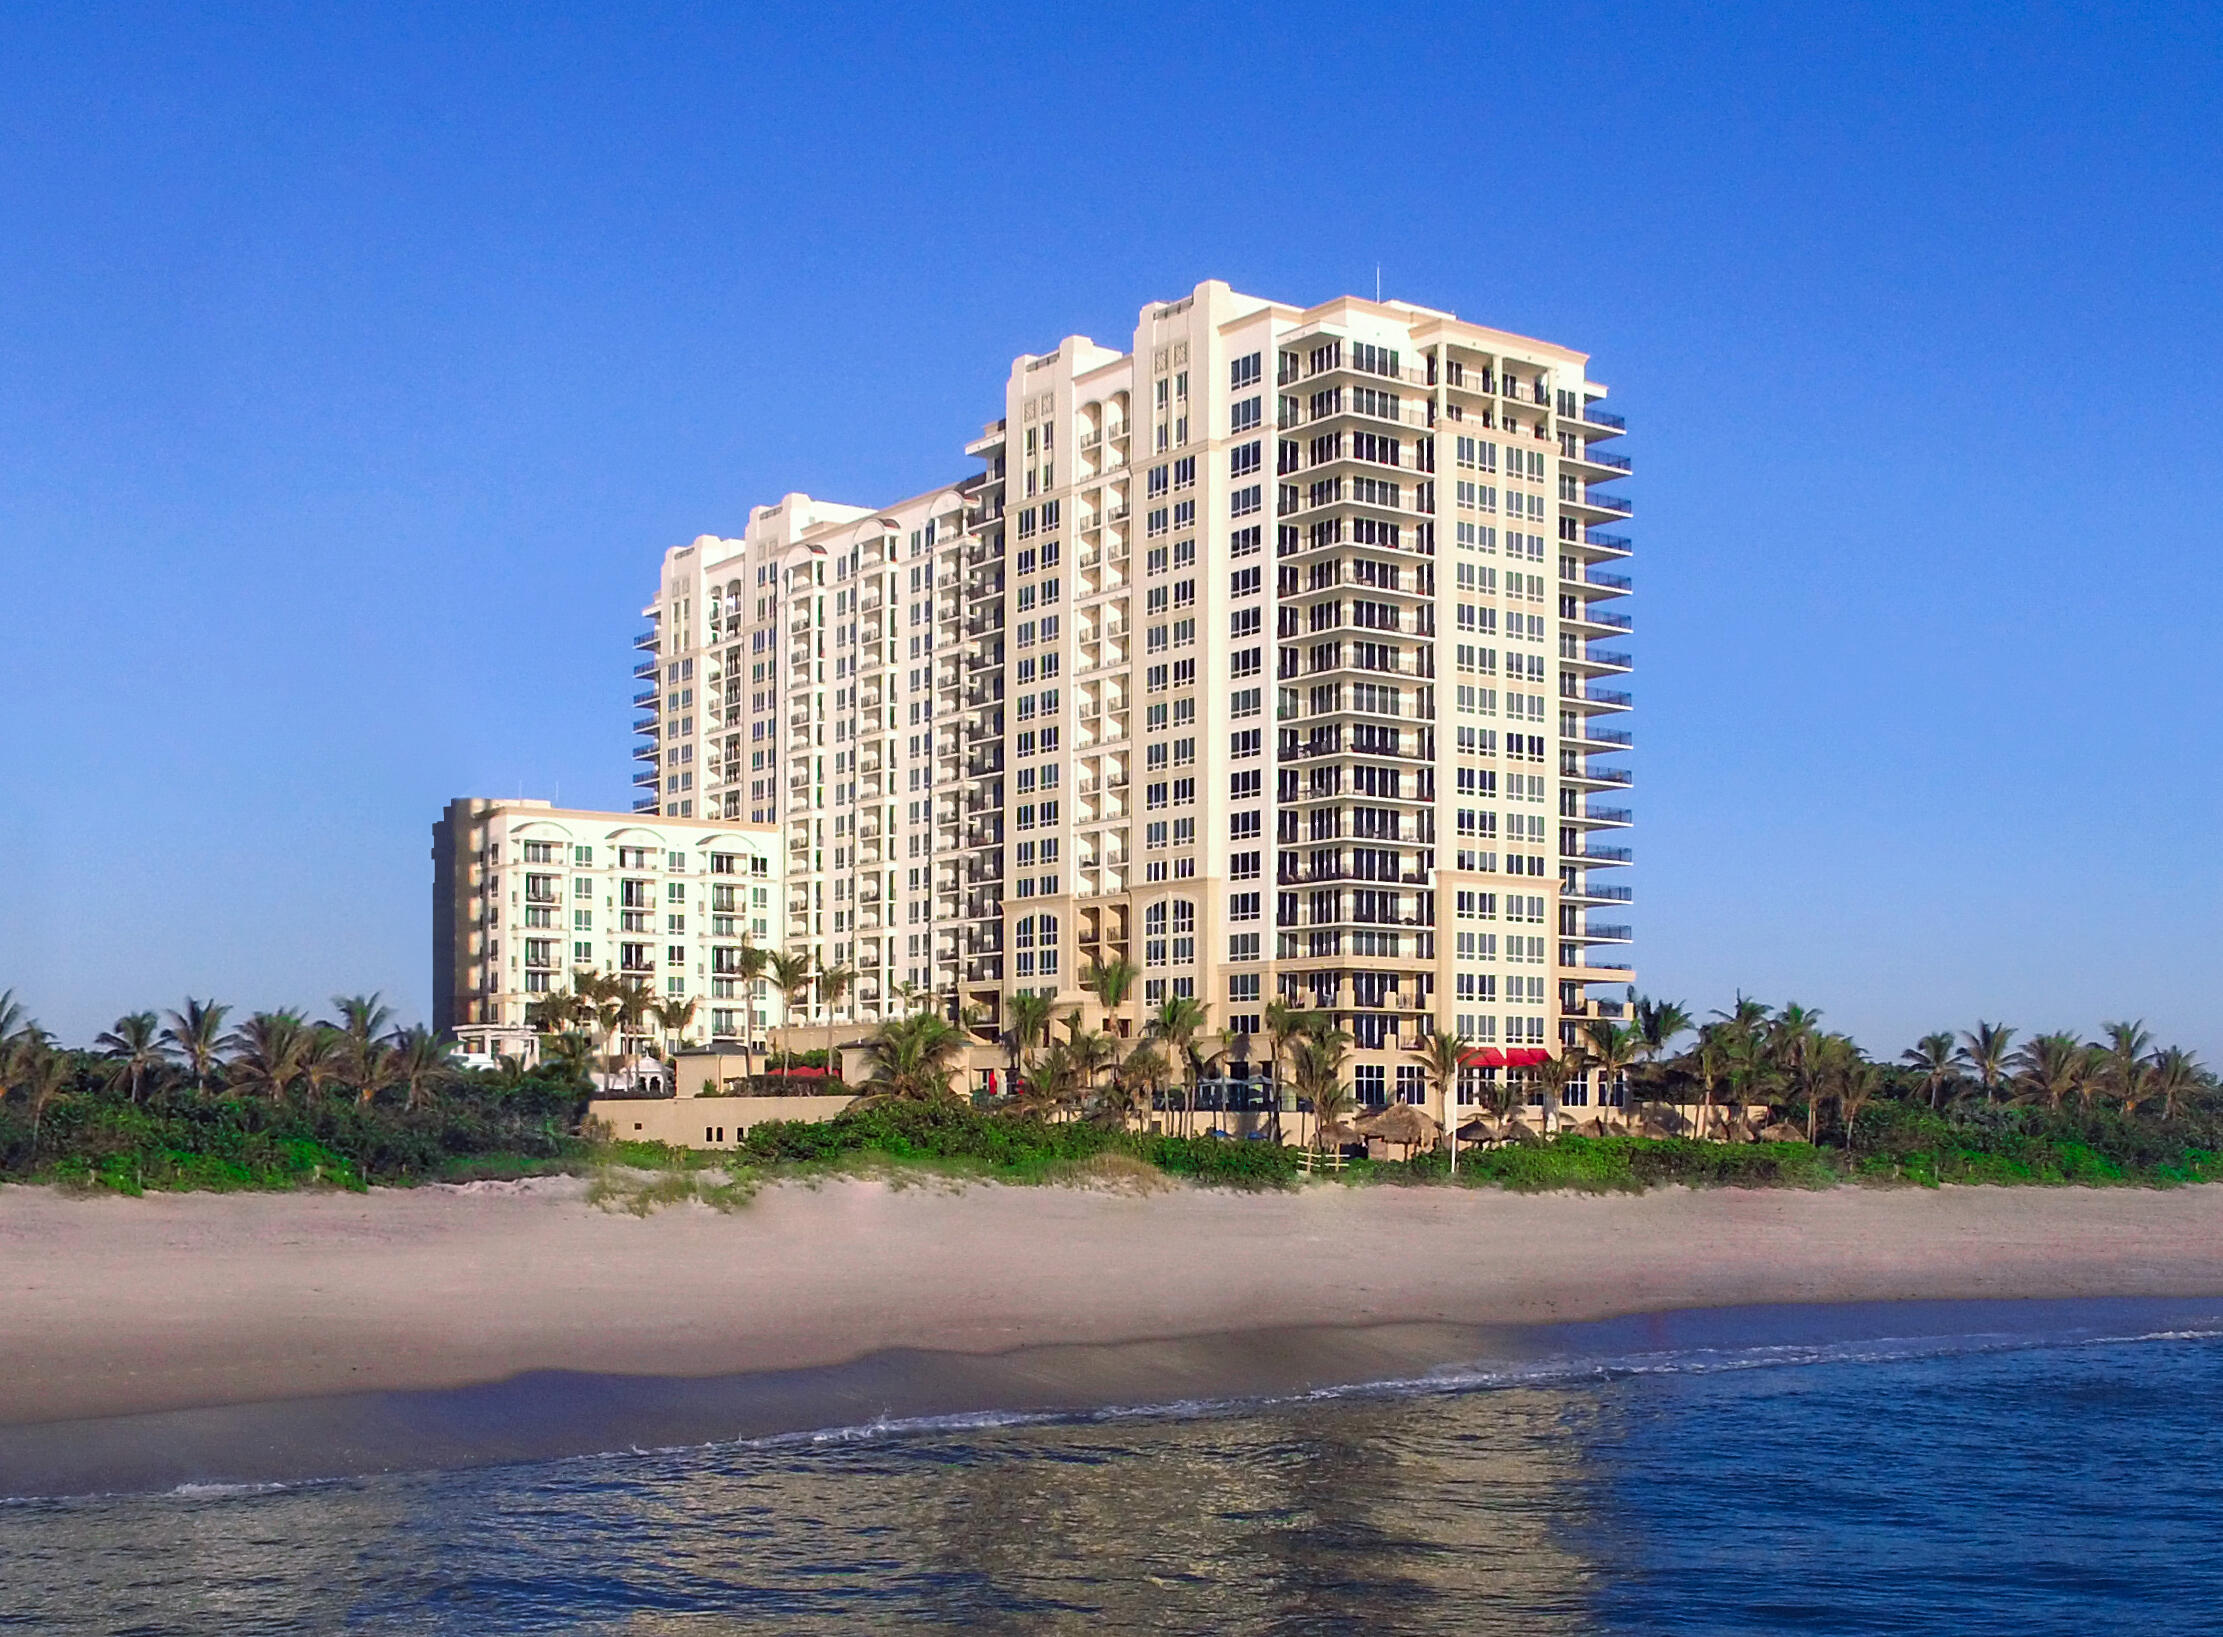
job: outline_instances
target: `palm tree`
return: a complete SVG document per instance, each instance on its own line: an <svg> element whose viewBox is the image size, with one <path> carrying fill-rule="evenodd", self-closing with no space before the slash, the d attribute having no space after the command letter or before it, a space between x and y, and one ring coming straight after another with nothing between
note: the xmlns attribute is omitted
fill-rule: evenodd
<svg viewBox="0 0 2223 1637"><path fill-rule="evenodd" d="M356 1056L352 1072L359 1101L364 1105L374 1104L380 1092L400 1083L400 1051L395 1042L397 1036L386 1040L373 1040ZM504 1058L505 1063L516 1060Z"/></svg>
<svg viewBox="0 0 2223 1637"><path fill-rule="evenodd" d="M168 1012L169 1023L162 1033L163 1042L183 1058L194 1077L196 1093L205 1092L208 1076L218 1062L224 1038L223 1023L231 1008L213 1001L203 1002L187 997L182 1010Z"/></svg>
<svg viewBox="0 0 2223 1637"><path fill-rule="evenodd" d="M1693 1027L1692 1016L1681 1003L1638 996L1631 1001L1635 1030L1645 1061L1658 1061L1675 1038Z"/></svg>
<svg viewBox="0 0 2223 1637"><path fill-rule="evenodd" d="M1810 1143L1816 1138L1820 1079L1816 1072L1815 1049L1821 1012L1792 1002L1785 1005L1768 1026L1765 1044L1767 1052L1789 1075L1796 1092L1806 1101Z"/></svg>
<svg viewBox="0 0 2223 1637"><path fill-rule="evenodd" d="M1708 1024L1699 1031L1698 1039L1687 1057L1690 1070L1699 1083L1701 1100L1701 1136L1709 1133L1713 1127L1712 1113L1715 1092L1728 1070L1727 1049L1720 1024ZM1735 1119L1725 1119L1725 1133L1734 1129Z"/></svg>
<svg viewBox="0 0 2223 1637"><path fill-rule="evenodd" d="M2148 1091L2147 1052L2152 1043L2152 1035L2140 1020L2104 1022L2102 1027L2107 1039L2099 1047L2103 1057L2105 1081L2126 1116L2133 1114Z"/></svg>
<svg viewBox="0 0 2223 1637"><path fill-rule="evenodd" d="M52 1103L69 1092L76 1077L77 1063L74 1054L55 1048L42 1030L31 1024L11 1037L16 1066L10 1076L25 1093L31 1118L31 1151L34 1159L38 1151L44 1114Z"/></svg>
<svg viewBox="0 0 2223 1637"><path fill-rule="evenodd" d="M2204 1084L2205 1074L2195 1055L2181 1048L2172 1046L2158 1053L2151 1062L2151 1087L2163 1099L2163 1120L2172 1121L2176 1118L2178 1099Z"/></svg>
<svg viewBox="0 0 2223 1637"><path fill-rule="evenodd" d="M1268 1044L1268 1078L1271 1085L1271 1136L1276 1145L1282 1141L1281 1112L1282 1063L1300 1029L1299 1012L1278 998L1265 1004L1262 1021Z"/></svg>
<svg viewBox="0 0 2223 1637"><path fill-rule="evenodd" d="M2034 1098L2042 1099L2050 1112L2058 1113L2065 1097L2075 1086L2084 1048L2073 1034L2053 1033L2036 1036L2014 1051L2010 1060L2016 1071L2016 1078Z"/></svg>
<svg viewBox="0 0 2223 1637"><path fill-rule="evenodd" d="M299 1077L304 1089L306 1101L312 1105L320 1100L325 1090L353 1067L360 1068L362 1061L345 1032L319 1023L310 1028L298 1061Z"/></svg>
<svg viewBox="0 0 2223 1637"><path fill-rule="evenodd" d="M1154 1094L1162 1091L1171 1072L1171 1065L1156 1041L1146 1040L1137 1044L1119 1063L1114 1072L1114 1084L1123 1095L1119 1110L1123 1126L1129 1118L1145 1117L1150 1108Z"/></svg>
<svg viewBox="0 0 2223 1637"><path fill-rule="evenodd" d="M1473 1049L1473 1043L1463 1037L1425 1029L1408 1050L1418 1057L1424 1076L1433 1086L1439 1098L1443 1126L1450 1144L1451 1170L1456 1174L1456 1091L1465 1056Z"/></svg>
<svg viewBox="0 0 2223 1637"><path fill-rule="evenodd" d="M1127 1019L1118 1016L1137 976L1137 969L1130 961L1116 960L1107 963L1099 959L1093 962L1083 978L1083 986L1097 997L1106 1018L1105 1027L1123 1035L1127 1032Z"/></svg>
<svg viewBox="0 0 2223 1637"><path fill-rule="evenodd" d="M1196 1084L1201 1070L1195 1043L1206 1021L1206 1005L1193 997L1173 996L1163 1001L1146 1026L1146 1032L1164 1045L1182 1080L1184 1110L1190 1117L1184 1122L1192 1128Z"/></svg>
<svg viewBox="0 0 2223 1637"><path fill-rule="evenodd" d="M848 993L855 978L855 972L845 964L820 970L815 982L825 1011L827 1035L827 1070L829 1077L839 1075L834 1046L834 1011Z"/></svg>
<svg viewBox="0 0 2223 1637"><path fill-rule="evenodd" d="M966 1034L934 1011L922 1011L883 1021L863 1045L869 1069L863 1088L867 1101L949 1101L955 1096L950 1079L966 1048Z"/></svg>
<svg viewBox="0 0 2223 1637"><path fill-rule="evenodd" d="M426 1027L416 1026L403 1031L396 1039L395 1083L405 1087L405 1106L411 1110L421 1109L435 1093L453 1080L455 1071L450 1045Z"/></svg>
<svg viewBox="0 0 2223 1637"><path fill-rule="evenodd" d="M112 1028L96 1037L93 1045L112 1060L115 1079L129 1086L131 1101L135 1104L141 1100L141 1090L145 1076L162 1065L164 1060L156 1015L152 1011L127 1014L117 1019Z"/></svg>
<svg viewBox="0 0 2223 1637"><path fill-rule="evenodd" d="M1924 1036L1913 1046L1901 1053L1901 1060L1918 1071L1922 1077L1928 1106L1934 1111L1939 1108L1939 1091L1952 1082L1958 1059L1954 1037L1950 1031L1938 1031Z"/></svg>
<svg viewBox="0 0 2223 1637"><path fill-rule="evenodd" d="M17 1001L12 988L0 992L0 1050L12 1045L30 1024L24 1006Z"/></svg>
<svg viewBox="0 0 2223 1637"><path fill-rule="evenodd" d="M1860 1111L1881 1089L1883 1082L1883 1069L1854 1052L1839 1056L1835 1071L1840 1120L1844 1131L1846 1147L1849 1153L1855 1145L1857 1118Z"/></svg>
<svg viewBox="0 0 2223 1637"><path fill-rule="evenodd" d="M783 1017L790 1032L791 1051L800 1014L812 984L811 959L807 952L770 952L767 957L767 969L773 985L783 996Z"/></svg>
<svg viewBox="0 0 2223 1637"><path fill-rule="evenodd" d="M667 1057L674 1055L676 1050L672 1043L673 1037L682 1035L698 1013L699 1001L694 997L682 998L668 997L650 1005L648 1009L654 1016L659 1028L665 1035L664 1043Z"/></svg>
<svg viewBox="0 0 2223 1637"><path fill-rule="evenodd" d="M1975 1030L1963 1034L1961 1046L1956 1054L1956 1061L1970 1069L1983 1087L1987 1104L1995 1100L1997 1086L2003 1075L2011 1041L2017 1031L2008 1026L1980 1021Z"/></svg>
<svg viewBox="0 0 2223 1637"><path fill-rule="evenodd" d="M743 1056L745 1068L753 1043L755 1023L755 1005L760 986L770 967L772 953L750 943L744 943L737 958L737 966L744 1005Z"/></svg>
<svg viewBox="0 0 2223 1637"><path fill-rule="evenodd" d="M302 1056L308 1049L311 1036L308 1026L300 1013L282 1009L276 1012L254 1013L226 1039L232 1055L227 1064L228 1079L233 1088L251 1094L260 1094L273 1105L285 1103L300 1072Z"/></svg>
<svg viewBox="0 0 2223 1637"><path fill-rule="evenodd" d="M1561 1096L1566 1086L1587 1069L1588 1055L1580 1044L1566 1045L1559 1055L1548 1057L1532 1069L1534 1080L1543 1093L1543 1121L1548 1135L1559 1112Z"/></svg>
<svg viewBox="0 0 2223 1637"><path fill-rule="evenodd" d="M1080 1013L1077 1008L1069 1017L1069 1037L1062 1047L1078 1081L1082 1102L1091 1104L1095 1100L1098 1077L1105 1068L1115 1066L1120 1061L1117 1037L1098 1029L1085 1029L1080 1026Z"/></svg>
<svg viewBox="0 0 2223 1637"><path fill-rule="evenodd" d="M1591 1065L1599 1071L1600 1085L1599 1103L1605 1105L1613 1084L1624 1081L1630 1068L1647 1048L1639 1031L1602 1018L1588 1020L1585 1026L1586 1052ZM1622 1122L1625 1130L1631 1123L1631 1114L1624 1095Z"/></svg>
<svg viewBox="0 0 2223 1637"><path fill-rule="evenodd" d="M1338 1122L1349 1107L1351 1091L1341 1075L1347 1039L1338 1029L1325 1032L1306 1031L1298 1037L1292 1049L1293 1079L1299 1097L1310 1103L1313 1116L1312 1145L1316 1151L1324 1146L1321 1136L1327 1127Z"/></svg>
<svg viewBox="0 0 2223 1637"><path fill-rule="evenodd" d="M1007 1038L1012 1078L1016 1083L1025 1068L1027 1053L1045 1040L1055 1003L1049 993L1028 993L1013 994L1008 1007L1011 1025Z"/></svg>
<svg viewBox="0 0 2223 1637"><path fill-rule="evenodd" d="M605 1014L614 1039L619 1043L612 1053L612 1069L616 1069L618 1059L624 1055L622 1041L639 1036L648 1011L656 1002L655 992L648 983L638 977L621 977L615 984L608 987L604 1004Z"/></svg>

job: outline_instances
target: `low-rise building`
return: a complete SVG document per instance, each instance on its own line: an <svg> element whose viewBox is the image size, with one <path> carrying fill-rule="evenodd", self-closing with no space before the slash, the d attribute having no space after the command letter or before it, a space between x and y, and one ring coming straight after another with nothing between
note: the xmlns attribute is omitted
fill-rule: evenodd
<svg viewBox="0 0 2223 1637"><path fill-rule="evenodd" d="M556 808L547 801L467 798L452 800L434 828L434 1024L468 1053L534 1056L542 1006L553 996L574 992L584 974L635 980L673 1010L695 1001L692 1016L674 1028L647 1014L606 1045L628 1058L665 1042L741 1041L783 1020L780 997L761 978L751 985L740 974L744 947L776 948L782 869L775 829L768 826Z"/></svg>

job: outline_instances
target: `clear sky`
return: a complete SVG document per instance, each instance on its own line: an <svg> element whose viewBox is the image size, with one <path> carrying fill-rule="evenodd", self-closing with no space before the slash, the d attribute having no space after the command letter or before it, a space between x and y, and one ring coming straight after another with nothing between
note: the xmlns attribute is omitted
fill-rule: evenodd
<svg viewBox="0 0 2223 1637"><path fill-rule="evenodd" d="M1297 304L1373 288L1587 350L1632 428L1639 964L1644 988L1710 1009L1745 991L1809 1004L1880 1052L1981 1017L2086 1030L2128 1014L2221 1060L2216 945L2217 398L2223 395L2223 14L2205 7L965 7L7 7L0 39L0 977L69 1040L192 991L256 1008L375 988L429 1011L430 824L453 794L526 794L629 807L630 640L663 551L794 488L869 505L946 481L999 398L1009 358L1078 332L1124 347L1139 308L1210 277Z"/></svg>

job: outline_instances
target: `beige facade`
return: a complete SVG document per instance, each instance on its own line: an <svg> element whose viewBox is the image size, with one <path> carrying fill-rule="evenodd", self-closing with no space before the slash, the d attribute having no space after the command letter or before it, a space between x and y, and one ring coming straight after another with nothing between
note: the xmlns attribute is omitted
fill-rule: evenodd
<svg viewBox="0 0 2223 1637"><path fill-rule="evenodd" d="M1078 338L1012 364L1001 413L965 451L980 469L951 487L878 511L791 497L754 511L740 540L702 539L668 553L643 648L643 808L778 825L788 910L774 940L861 973L846 1017L885 1016L905 986L999 1017L1010 994L1035 989L1092 1010L1080 982L1093 959L1127 958L1141 970L1129 1012L1187 993L1209 1004L1211 1027L1256 1032L1267 1000L1333 1008L1352 1035L1361 1098L1423 1100L1409 1045L1425 1027L1458 1032L1517 1064L1616 1004L1589 991L1634 976L1606 952L1629 932L1590 917L1623 902L1624 769L1627 654L1601 645L1627 633L1622 499L1604 490L1629 464L1598 447L1622 433L1580 353L1403 303L1344 298L1303 310L1208 284L1143 311L1126 351Z"/></svg>
<svg viewBox="0 0 2223 1637"><path fill-rule="evenodd" d="M639 979L663 999L698 1001L694 1019L679 1037L686 1040L736 1039L782 1021L781 1002L760 981L756 996L745 995L734 961L744 943L773 944L782 874L774 834L769 827L555 808L546 801L457 798L434 827L435 1028L453 1034L465 1052L531 1056L535 1038L528 1010L547 993L569 989L581 969ZM651 1022L632 1043L642 1051L663 1037Z"/></svg>
<svg viewBox="0 0 2223 1637"><path fill-rule="evenodd" d="M855 1100L853 1096L778 1096L766 1097L689 1095L683 1091L679 1096L658 1098L597 1098L589 1102L588 1119L605 1125L615 1140L663 1143L689 1149L735 1148L753 1126L778 1121L823 1122L842 1112Z"/></svg>

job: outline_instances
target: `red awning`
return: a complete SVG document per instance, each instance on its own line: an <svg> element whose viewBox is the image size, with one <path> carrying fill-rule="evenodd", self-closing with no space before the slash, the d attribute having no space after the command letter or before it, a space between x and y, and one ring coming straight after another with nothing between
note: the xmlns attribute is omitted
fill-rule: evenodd
<svg viewBox="0 0 2223 1637"><path fill-rule="evenodd" d="M1508 1048L1505 1054L1506 1063L1510 1066L1531 1066L1548 1061L1551 1055L1548 1051L1540 1048Z"/></svg>
<svg viewBox="0 0 2223 1637"><path fill-rule="evenodd" d="M1461 1058L1462 1067L1491 1067L1502 1066L1506 1061L1505 1054L1496 1048L1484 1047L1469 1052Z"/></svg>

